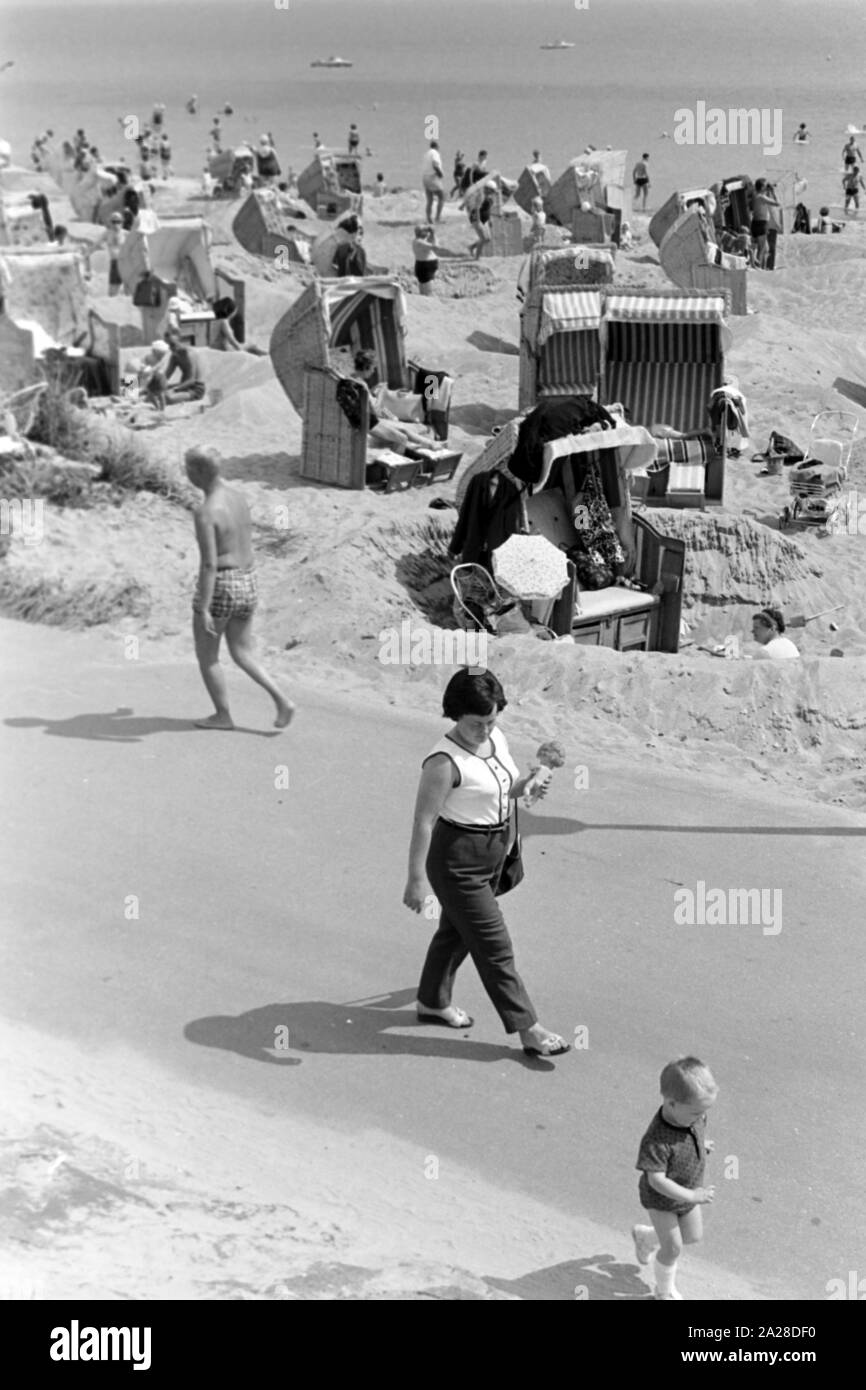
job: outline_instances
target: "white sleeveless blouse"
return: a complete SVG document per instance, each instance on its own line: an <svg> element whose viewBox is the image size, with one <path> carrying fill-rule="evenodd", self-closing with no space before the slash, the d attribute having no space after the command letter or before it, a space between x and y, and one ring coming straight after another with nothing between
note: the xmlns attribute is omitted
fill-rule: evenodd
<svg viewBox="0 0 866 1390"><path fill-rule="evenodd" d="M512 784L518 780L519 772L510 755L504 734L497 728L490 734L493 751L488 758L469 752L448 735L441 738L424 760L424 764L434 755L445 754L456 769L459 777L458 785L451 788L441 810L441 817L455 824L480 827L504 825L509 820L510 808L509 794Z"/></svg>

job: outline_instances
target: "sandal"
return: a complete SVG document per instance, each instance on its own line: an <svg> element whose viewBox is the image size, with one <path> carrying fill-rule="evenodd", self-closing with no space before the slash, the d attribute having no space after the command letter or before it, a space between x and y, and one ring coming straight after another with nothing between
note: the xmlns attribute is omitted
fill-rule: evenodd
<svg viewBox="0 0 866 1390"><path fill-rule="evenodd" d="M570 1044L558 1035L552 1035L543 1041L539 1048L523 1045L523 1051L527 1056L550 1057L561 1055L570 1050Z"/></svg>
<svg viewBox="0 0 866 1390"><path fill-rule="evenodd" d="M443 1017L442 1013L426 1010L416 1004L416 1015L419 1022L429 1023L454 1029L465 1029L471 1027L474 1023L474 1019L461 1009L451 1006L458 1017L460 1021L454 1021Z"/></svg>

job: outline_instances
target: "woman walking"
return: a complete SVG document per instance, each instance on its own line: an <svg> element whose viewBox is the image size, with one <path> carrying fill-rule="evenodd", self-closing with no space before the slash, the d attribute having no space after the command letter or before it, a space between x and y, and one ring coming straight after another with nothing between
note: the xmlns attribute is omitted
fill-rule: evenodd
<svg viewBox="0 0 866 1390"><path fill-rule="evenodd" d="M562 1037L542 1027L516 968L511 941L495 895L508 849L511 824L511 802L521 796L529 778L521 778L496 721L507 702L499 680L490 672L459 671L450 680L443 696L443 714L455 724L425 758L416 803L404 905L420 913L427 897L425 875L441 906L440 924L429 946L419 985L416 1008L419 1020L456 1028L469 1028L474 1020L452 1002L453 978L467 955L471 955L486 990L508 1034L518 1032L527 1055L552 1057L570 1050Z"/></svg>

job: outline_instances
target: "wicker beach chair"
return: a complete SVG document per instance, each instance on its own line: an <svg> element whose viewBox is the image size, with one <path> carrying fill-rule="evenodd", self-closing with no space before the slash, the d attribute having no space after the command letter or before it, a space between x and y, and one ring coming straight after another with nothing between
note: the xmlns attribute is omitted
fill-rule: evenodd
<svg viewBox="0 0 866 1390"><path fill-rule="evenodd" d="M521 410L529 409L545 396L595 395L598 388L601 357L600 327L603 309L602 294L595 290L549 287L542 283L530 292L521 320L519 388L519 405Z"/></svg>
<svg viewBox="0 0 866 1390"><path fill-rule="evenodd" d="M270 346L271 363L284 390L304 421L301 476L351 487L363 487L367 449L365 424L362 441L352 440L334 412L341 414L336 395L338 379L350 374L355 350L371 347L376 353L381 381L393 390L408 390L421 395L425 419L432 432L431 447L447 438L452 379L447 373L407 359L405 347L405 300L398 280L385 276L314 281L297 299L273 330ZM316 443L316 429L324 428L327 444ZM335 459L332 445L345 452Z"/></svg>
<svg viewBox="0 0 866 1390"><path fill-rule="evenodd" d="M726 299L720 293L665 291L633 291L626 295L608 293L605 297L602 335L600 401L621 401L632 424L644 426L658 437L660 457L656 480L645 499L649 504L684 507L722 505L724 486L724 448L719 452L707 427L707 408L712 392L724 385L725 351L731 340L725 320Z"/></svg>

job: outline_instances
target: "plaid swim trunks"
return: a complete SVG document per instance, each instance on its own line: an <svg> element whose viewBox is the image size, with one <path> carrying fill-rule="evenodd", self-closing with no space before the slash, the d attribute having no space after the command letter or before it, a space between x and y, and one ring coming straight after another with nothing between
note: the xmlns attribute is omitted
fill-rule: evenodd
<svg viewBox="0 0 866 1390"><path fill-rule="evenodd" d="M224 624L232 617L244 619L251 617L255 609L258 596L256 578L254 570L241 570L237 568L224 568L217 571L213 595L210 606L210 613L215 623ZM197 591L193 600L193 611L202 612L199 595Z"/></svg>

